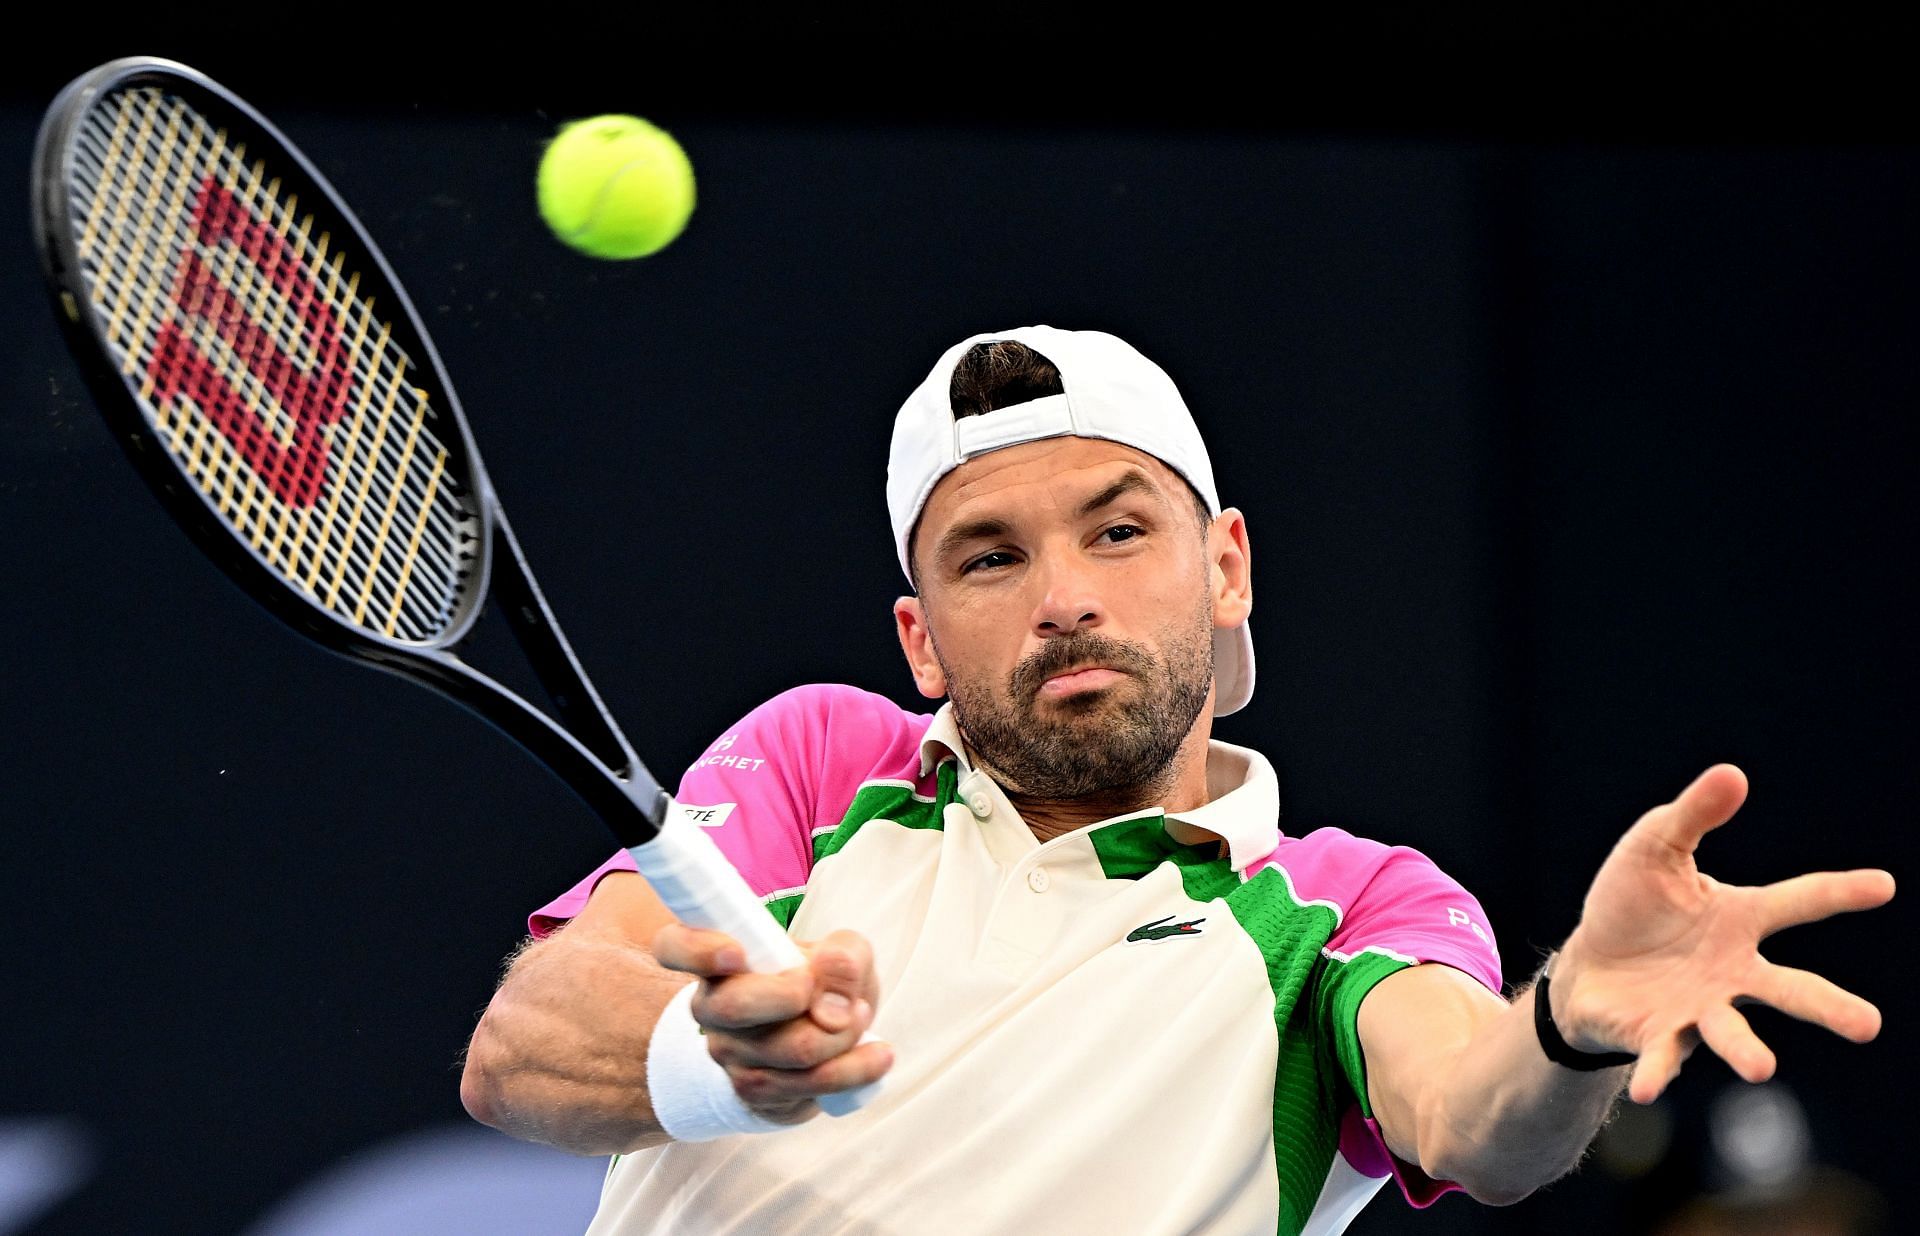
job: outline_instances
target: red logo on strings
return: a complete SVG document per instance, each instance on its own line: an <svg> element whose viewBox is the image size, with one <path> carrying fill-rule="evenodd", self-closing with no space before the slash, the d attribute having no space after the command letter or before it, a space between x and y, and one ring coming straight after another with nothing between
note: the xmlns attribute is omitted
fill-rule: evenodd
<svg viewBox="0 0 1920 1236"><path fill-rule="evenodd" d="M320 430L340 417L346 405L351 377L335 314L292 247L211 176L202 183L193 211L194 234L210 251L229 241L254 268L251 277L266 281L284 298L314 363L304 371L287 356L266 325L251 318L243 302L217 280L198 252L190 248L183 257L172 294L179 313L161 328L148 369L158 406L179 396L189 397L282 502L294 507L311 507L325 490L328 452ZM238 390L181 328L186 314L206 319L294 424L290 442L283 444L259 413L247 407Z"/></svg>

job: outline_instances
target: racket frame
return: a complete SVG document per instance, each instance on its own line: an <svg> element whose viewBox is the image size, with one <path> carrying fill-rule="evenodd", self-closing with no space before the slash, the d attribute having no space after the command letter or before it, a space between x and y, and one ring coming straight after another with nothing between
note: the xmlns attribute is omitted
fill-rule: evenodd
<svg viewBox="0 0 1920 1236"><path fill-rule="evenodd" d="M481 461L457 396L416 310L373 239L319 170L265 116L206 76L176 61L139 56L110 62L74 80L54 99L38 134L32 175L33 227L56 313L97 405L136 468L178 523L242 590L293 629L343 657L413 681L457 702L525 747L602 818L670 910L686 923L729 933L743 945L751 969L767 974L803 966L806 958L703 831L678 811L623 735L583 671L535 581ZM398 310L390 316L399 342L438 387L439 435L460 464L480 522L476 561L454 620L430 643L395 640L346 622L291 588L258 551L235 534L188 481L157 437L124 377L110 361L113 350L82 301L88 294L71 228L65 189L73 132L96 94L146 83L163 86L207 111L213 123L236 122L274 147L275 172L304 196L324 201ZM469 634L489 595L493 596L565 727L510 689L461 660L453 650ZM829 1115L846 1116L870 1103L883 1087L878 1081L817 1099Z"/></svg>
<svg viewBox="0 0 1920 1236"><path fill-rule="evenodd" d="M620 732L559 627L504 514L446 370L410 299L370 234L319 170L260 112L201 73L176 61L134 56L104 64L69 83L50 105L37 139L32 175L33 228L56 314L98 407L140 476L194 541L242 590L284 623L338 655L421 684L453 700L530 750L599 815L624 847L643 845L655 836L669 808L669 798ZM431 384L436 429L478 519L474 563L450 623L430 641L404 641L351 624L295 590L260 552L234 532L173 460L117 366L96 313L83 306L89 294L71 222L67 188L76 130L99 95L154 85L183 98L215 126L235 129L254 157L265 155L286 192L323 205L369 275L357 295L386 299L394 340ZM470 633L492 594L561 722L460 658L454 650Z"/></svg>

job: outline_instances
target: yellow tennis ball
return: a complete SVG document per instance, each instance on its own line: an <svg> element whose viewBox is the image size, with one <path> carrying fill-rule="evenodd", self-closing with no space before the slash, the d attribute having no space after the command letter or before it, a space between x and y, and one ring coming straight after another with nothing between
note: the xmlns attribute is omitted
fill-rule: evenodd
<svg viewBox="0 0 1920 1236"><path fill-rule="evenodd" d="M695 205L695 182L690 162L680 144L667 132L642 119L628 115L601 115L571 123L561 128L542 154L537 177L537 196L541 216L559 239L583 253L605 259L630 259L654 254L682 232Z"/></svg>

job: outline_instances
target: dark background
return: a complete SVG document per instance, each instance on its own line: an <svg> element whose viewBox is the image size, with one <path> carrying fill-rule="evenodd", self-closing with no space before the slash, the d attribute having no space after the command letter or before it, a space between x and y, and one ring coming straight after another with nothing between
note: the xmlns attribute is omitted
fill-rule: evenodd
<svg viewBox="0 0 1920 1236"><path fill-rule="evenodd" d="M0 194L18 223L0 258L8 362L0 372L0 608L7 723L0 894L14 925L0 977L0 1117L64 1120L92 1166L27 1232L238 1232L304 1183L382 1140L460 1120L456 1056L527 914L608 851L600 825L533 761L448 703L315 651L247 603L162 516L93 413L47 311L26 226L28 159L40 110L67 78L118 54L182 58L261 106L353 204L426 317L548 598L637 748L670 779L739 714L788 685L835 679L917 703L892 639L887 605L899 590L881 491L890 414L944 347L971 333L1035 321L1121 333L1173 373L1209 437L1222 495L1250 518L1260 689L1218 732L1275 760L1290 832L1333 824L1426 851L1482 898L1514 982L1575 924L1584 886L1619 831L1716 760L1747 769L1752 801L1702 852L1706 871L1745 884L1823 868L1911 866L1914 504L1916 132L1896 109L1891 47L1874 32L1762 5L1755 27L1440 29L1391 17L1369 32L1218 30L1094 43L1068 26L1007 17L865 28L578 30L571 48L504 26L456 53L404 23L375 51L307 51L176 28L37 49L0 93ZM1890 1194L1906 1161L1899 1120L1917 1087L1902 903L1868 916L1798 929L1768 944L1775 961L1816 968L1883 1007L1888 1028L1866 1047L1754 1010L1809 1121L1815 1156ZM685 236L651 260L601 264L558 247L533 213L532 169L555 123L602 110L643 113L678 134L700 174L700 205ZM1649 1231L1680 1198L1719 1188L1706 1116L1732 1074L1699 1057L1650 1121L1619 1124L1665 1156L1649 1171L1611 1155L1508 1211L1453 1196L1421 1216L1383 1195L1355 1232Z"/></svg>

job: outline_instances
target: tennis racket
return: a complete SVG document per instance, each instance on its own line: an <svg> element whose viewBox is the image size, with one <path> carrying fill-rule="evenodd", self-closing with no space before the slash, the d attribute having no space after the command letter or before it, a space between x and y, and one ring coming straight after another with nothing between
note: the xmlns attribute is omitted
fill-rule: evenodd
<svg viewBox="0 0 1920 1236"><path fill-rule="evenodd" d="M665 903L681 921L733 935L757 972L802 967L805 958L701 829L682 814L630 746L588 680L538 588L489 480L451 385L420 318L370 237L315 167L257 111L197 71L165 59L137 58L112 61L75 79L53 101L38 135L33 185L35 231L60 322L110 428L169 513L243 590L296 630L336 653L422 684L479 714L544 762L602 818ZM558 720L461 659L462 646L490 596L504 615ZM874 1087L823 1097L822 1108L843 1115L871 1097Z"/></svg>

